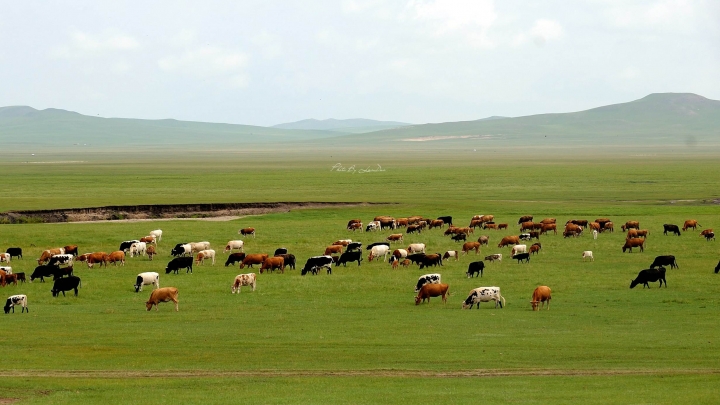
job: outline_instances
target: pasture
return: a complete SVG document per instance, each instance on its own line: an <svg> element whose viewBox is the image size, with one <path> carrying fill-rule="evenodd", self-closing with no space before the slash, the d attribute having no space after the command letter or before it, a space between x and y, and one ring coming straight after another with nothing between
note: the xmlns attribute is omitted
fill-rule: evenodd
<svg viewBox="0 0 720 405"><path fill-rule="evenodd" d="M231 403L472 403L481 395L497 403L716 403L720 369L720 314L718 310L720 277L712 272L720 257L717 241L707 242L698 235L702 228L720 229L715 189L720 170L712 159L610 156L566 158L456 157L422 155L413 160L364 157L354 163L350 155L309 159L293 156L283 161L225 155L220 158L177 156L158 162L140 157L131 162L70 156L65 161L86 160L82 163L46 164L1 163L7 189L0 196L0 209L42 209L107 205L248 201L373 201L388 205L302 210L242 218L228 222L178 221L0 225L0 248L22 246L25 258L10 262L15 272L31 273L42 249L76 243L83 252L116 250L121 241L141 237L157 227L164 231L155 260L128 258L125 267L89 268L76 262L76 274L83 279L79 296L51 297L51 282L5 286L4 295L28 294L30 313L2 315L0 339L4 344L0 398L15 398L20 403ZM508 231L476 230L469 240L489 234L491 245L440 267L391 269L387 262L368 262L366 249L362 266L333 267L333 275L300 276L301 265L336 240L350 238L369 244L397 231L349 232L344 228L350 218L362 218L365 223L377 215L438 217L451 214L458 225L466 226L474 214L494 214L496 222L510 223ZM496 247L502 236L518 234L518 216L556 217L560 229L568 219L611 218L616 232L563 239L562 235L541 235L542 250L524 265L510 259L510 249ZM258 275L258 291L229 294L234 275L253 271L224 266L223 246L247 225L257 228L257 238L245 238L245 253L270 253L282 245L298 257L298 269ZM217 264L194 266L194 274L164 274L174 243L208 240L218 253ZM157 311L144 311L151 287L136 295L132 287L136 274L147 271L161 272L160 285L179 288L179 313L167 302ZM680 268L667 270L668 288L628 289L631 280L658 255L675 254ZM452 292L446 306L437 298L415 307L413 288L419 275L438 271ZM508 305L501 310L486 302L477 310L459 309L469 290L479 286L499 286ZM645 252L622 253L621 223L637 219L649 232ZM440 230L406 235L402 248L415 241L427 244L429 253L461 249ZM550 311L532 312L529 301L535 286L549 285L554 295ZM502 263L487 263L483 278L467 279L465 273L469 263L494 253L504 253ZM696 218L703 227L678 236L662 236L662 225ZM353 173L329 171L337 161L360 168L382 166L383 172ZM581 252L592 249L596 261L582 263Z"/></svg>

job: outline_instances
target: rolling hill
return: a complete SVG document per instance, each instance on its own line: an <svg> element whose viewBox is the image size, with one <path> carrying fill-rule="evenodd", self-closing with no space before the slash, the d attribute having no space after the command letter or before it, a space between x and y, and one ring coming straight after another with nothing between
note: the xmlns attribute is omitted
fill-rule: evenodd
<svg viewBox="0 0 720 405"><path fill-rule="evenodd" d="M317 120L313 118L294 122L275 125L273 128L290 129L317 130L325 130L350 133L364 133L407 126L413 124L391 121L381 121L366 119L345 119L341 120L335 119Z"/></svg>

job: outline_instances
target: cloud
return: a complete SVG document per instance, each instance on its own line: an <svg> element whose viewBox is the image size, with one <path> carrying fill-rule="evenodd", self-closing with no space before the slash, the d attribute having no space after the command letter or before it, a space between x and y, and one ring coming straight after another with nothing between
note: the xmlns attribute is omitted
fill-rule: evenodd
<svg viewBox="0 0 720 405"><path fill-rule="evenodd" d="M518 34L513 39L512 44L516 46L525 44L531 39L537 46L544 46L547 42L560 39L564 34L564 29L557 21L546 19L538 19L529 30Z"/></svg>
<svg viewBox="0 0 720 405"><path fill-rule="evenodd" d="M491 47L495 45L488 37L488 31L498 18L493 0L410 0L407 4L405 11L401 16L400 20L408 20L423 24L423 29L429 29L435 37L455 36L459 35L469 44L478 47Z"/></svg>
<svg viewBox="0 0 720 405"><path fill-rule="evenodd" d="M243 70L247 66L248 58L244 53L217 47L200 47L195 49L189 50L177 55L173 55L162 58L158 61L158 67L162 70L168 72L174 72L186 75L190 75L202 79L208 79L219 80L234 87L246 87L248 83L247 76Z"/></svg>
<svg viewBox="0 0 720 405"><path fill-rule="evenodd" d="M76 31L71 34L69 43L55 48L51 52L51 56L61 58L65 58L84 57L114 52L131 51L138 49L140 46L138 41L133 37L128 35L107 33L93 35L80 31Z"/></svg>
<svg viewBox="0 0 720 405"><path fill-rule="evenodd" d="M631 28L662 26L665 28L675 27L676 28L688 28L693 25L695 13L695 2L684 0L663 0L659 1L631 1L621 2L617 5L609 8L609 14L612 23L618 27Z"/></svg>

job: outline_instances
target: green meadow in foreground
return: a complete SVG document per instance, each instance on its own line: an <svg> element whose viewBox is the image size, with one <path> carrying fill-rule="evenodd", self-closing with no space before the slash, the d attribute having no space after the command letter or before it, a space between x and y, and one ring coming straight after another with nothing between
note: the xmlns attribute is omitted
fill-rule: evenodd
<svg viewBox="0 0 720 405"><path fill-rule="evenodd" d="M714 161L651 157L626 161L616 158L511 161L507 158L482 161L425 157L414 162L377 161L386 171L358 174L331 172L332 158L271 164L263 160L191 160L186 163L158 162L93 162L50 166L3 164L8 187L0 199L2 209L39 209L124 204L243 201L381 201L387 205L305 210L248 217L226 222L177 221L0 225L0 248L23 246L26 258L11 263L15 272L30 274L42 249L78 243L82 252L116 250L122 240L142 237L155 228L165 231L155 261L129 257L125 266L89 269L77 262L75 273L83 279L79 296L52 298L50 281L0 288L5 295L28 294L31 313L2 315L0 339L9 348L2 353L0 398L18 398L20 403L437 403L475 403L481 397L496 403L717 403L720 356L719 277L712 271L720 258L717 241L706 242L695 229L678 236L663 236L662 225L696 218L703 227L719 229L716 182L720 175ZM476 230L472 238L489 234L490 246L438 268L390 268L389 263L364 260L361 266L333 267L333 274L301 277L299 269L258 275L258 289L229 294L234 275L252 271L223 266L225 241L239 238L238 228L254 226L258 237L246 239L245 251L271 253L282 245L298 257L298 267L337 239L351 238L366 244L382 240L393 231L354 233L344 230L348 219L361 217L365 223L377 215L452 215L458 225L466 225L474 214L494 214L497 222L510 223L509 231ZM517 218L525 214L556 218L561 227L568 219L609 216L615 223L616 232L565 239L560 234L541 236L542 250L525 265L509 259L509 248L496 248L501 236L518 233ZM193 274L164 274L174 243L207 240L219 254L215 265L195 266ZM132 286L138 272L158 271L161 285L179 288L180 312L174 312L171 304L160 304L160 311L144 311L150 287L135 295ZM675 254L680 268L667 270L668 288L628 289L630 282L656 255ZM438 271L452 292L446 306L437 298L415 307L413 287L419 275ZM499 286L508 304L503 310L484 303L479 310L459 309L470 289L480 286ZM633 219L650 232L644 252L622 253L621 223ZM427 243L429 253L461 249L438 229L406 236L402 248L413 242ZM550 311L532 312L530 306L531 291L540 284L552 287L553 298ZM483 278L467 279L467 264L495 252L504 254L502 263L487 264ZM593 250L595 262L582 262L583 250Z"/></svg>

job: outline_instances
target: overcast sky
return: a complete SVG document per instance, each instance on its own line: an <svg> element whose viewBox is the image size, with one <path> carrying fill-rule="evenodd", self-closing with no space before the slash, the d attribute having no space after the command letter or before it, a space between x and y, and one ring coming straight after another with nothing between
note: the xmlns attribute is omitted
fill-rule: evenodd
<svg viewBox="0 0 720 405"><path fill-rule="evenodd" d="M201 1L113 1L7 1L0 9L0 105L29 105L36 108L54 107L105 117L159 118L266 125L311 118L367 118L421 123L479 119L492 115L516 116L548 112L567 112L636 99L654 92L692 92L720 100L720 1L560 0L491 0Z"/></svg>

